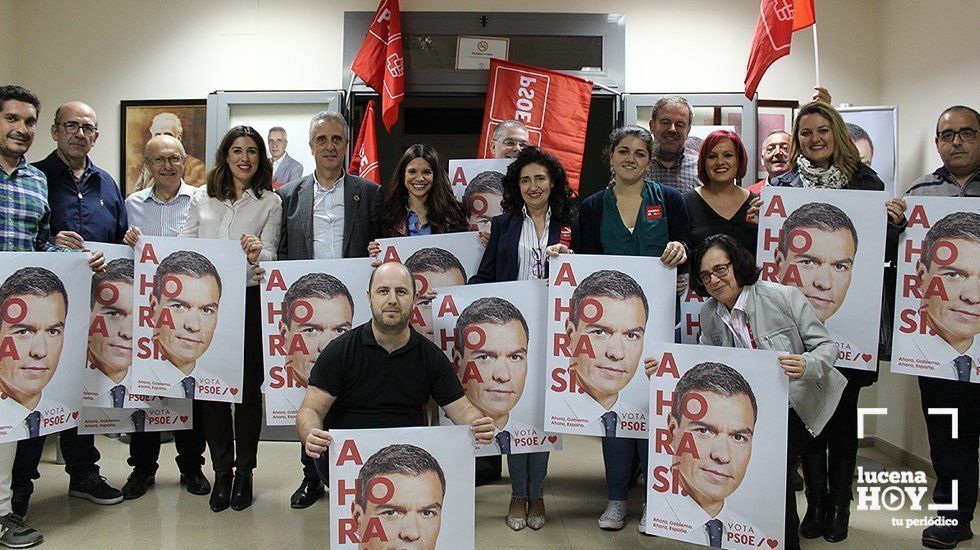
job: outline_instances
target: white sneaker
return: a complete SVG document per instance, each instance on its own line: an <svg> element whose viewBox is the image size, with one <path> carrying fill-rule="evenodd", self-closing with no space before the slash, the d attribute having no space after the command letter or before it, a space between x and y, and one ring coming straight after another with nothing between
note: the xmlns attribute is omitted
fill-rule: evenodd
<svg viewBox="0 0 980 550"><path fill-rule="evenodd" d="M645 529L646 527L646 517L647 507L645 502L642 509L642 514L639 521L638 528L640 533L648 536L652 536L647 533Z"/></svg>
<svg viewBox="0 0 980 550"><path fill-rule="evenodd" d="M606 509L599 519L598 524L599 528L606 530L620 530L624 527L627 505L627 501L623 500L609 500Z"/></svg>

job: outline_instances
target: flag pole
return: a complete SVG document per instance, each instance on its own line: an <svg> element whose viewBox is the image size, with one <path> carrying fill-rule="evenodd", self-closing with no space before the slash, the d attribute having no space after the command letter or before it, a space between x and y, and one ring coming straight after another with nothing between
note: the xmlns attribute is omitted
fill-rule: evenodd
<svg viewBox="0 0 980 550"><path fill-rule="evenodd" d="M352 100L351 93L353 82L357 75L352 71L352 75L347 88L345 101L346 105L346 110L349 114L351 112L351 108Z"/></svg>
<svg viewBox="0 0 980 550"><path fill-rule="evenodd" d="M816 87L821 87L819 56L818 36L816 23L814 20L813 29L813 41L814 47L815 69L815 73Z"/></svg>

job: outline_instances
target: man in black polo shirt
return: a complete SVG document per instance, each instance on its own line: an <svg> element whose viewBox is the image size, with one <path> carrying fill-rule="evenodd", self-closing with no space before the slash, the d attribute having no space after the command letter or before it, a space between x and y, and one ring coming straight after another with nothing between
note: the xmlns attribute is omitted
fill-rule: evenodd
<svg viewBox="0 0 980 550"><path fill-rule="evenodd" d="M487 445L492 439L494 428L492 419L482 414L467 398L449 360L436 345L409 327L416 292L413 275L402 263L384 263L372 273L368 292L373 319L334 340L320 354L312 370L305 398L297 414L297 429L309 456L319 459L331 442L331 436L323 428L352 429L426 426L424 406L431 396L455 424L469 424L477 441ZM326 483L326 470L318 459L317 467Z"/></svg>

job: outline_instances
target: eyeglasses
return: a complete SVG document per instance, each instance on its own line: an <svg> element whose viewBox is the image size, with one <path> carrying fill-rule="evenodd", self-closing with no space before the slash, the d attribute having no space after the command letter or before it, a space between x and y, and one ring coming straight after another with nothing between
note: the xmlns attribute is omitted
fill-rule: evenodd
<svg viewBox="0 0 980 550"><path fill-rule="evenodd" d="M81 128L84 135L89 136L94 135L97 130L96 126L89 124L80 124L74 121L67 122L55 123L64 128L64 130L70 134L74 134Z"/></svg>
<svg viewBox="0 0 980 550"><path fill-rule="evenodd" d="M978 130L968 128L956 131L952 130L946 130L938 133L937 136L939 141L948 143L953 142L956 136L959 136L963 142L973 142L977 136Z"/></svg>
<svg viewBox="0 0 980 550"><path fill-rule="evenodd" d="M530 144L527 142L522 140L518 140L510 138L502 140L502 144L507 147L512 148L520 148L522 149L528 146Z"/></svg>
<svg viewBox="0 0 980 550"><path fill-rule="evenodd" d="M185 158L178 156L171 156L169 157L155 157L148 159L149 163L155 166L162 166L165 162L169 162L173 166L181 165Z"/></svg>
<svg viewBox="0 0 980 550"><path fill-rule="evenodd" d="M541 248L536 247L531 249L532 259L533 262L531 272L533 277L537 279L543 279L545 269L542 260L542 252Z"/></svg>
<svg viewBox="0 0 980 550"><path fill-rule="evenodd" d="M715 267L709 271L701 271L698 275L702 283L707 284L710 280L712 275L720 279L728 274L732 263L730 262Z"/></svg>

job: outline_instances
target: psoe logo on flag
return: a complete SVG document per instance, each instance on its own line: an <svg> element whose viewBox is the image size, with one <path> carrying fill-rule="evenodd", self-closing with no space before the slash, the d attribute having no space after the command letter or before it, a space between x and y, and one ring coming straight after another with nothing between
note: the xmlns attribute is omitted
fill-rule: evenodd
<svg viewBox="0 0 980 550"><path fill-rule="evenodd" d="M392 53L387 59L387 70L393 77L398 78L402 77L404 74L404 63L403 58L396 53Z"/></svg>
<svg viewBox="0 0 980 550"><path fill-rule="evenodd" d="M530 130L542 130L544 123L551 81L551 77L545 74L507 67L498 66L494 78L496 84L493 88L490 106L490 119L494 121L515 120L521 121Z"/></svg>
<svg viewBox="0 0 980 550"><path fill-rule="evenodd" d="M776 0L771 5L771 11L767 12L766 8L767 2L762 2L761 7L762 11L760 19L765 27L767 36L773 49L777 51L791 48L792 26L786 27L785 22L794 20L794 11L793 0ZM778 31L782 31L775 35L773 27Z"/></svg>

